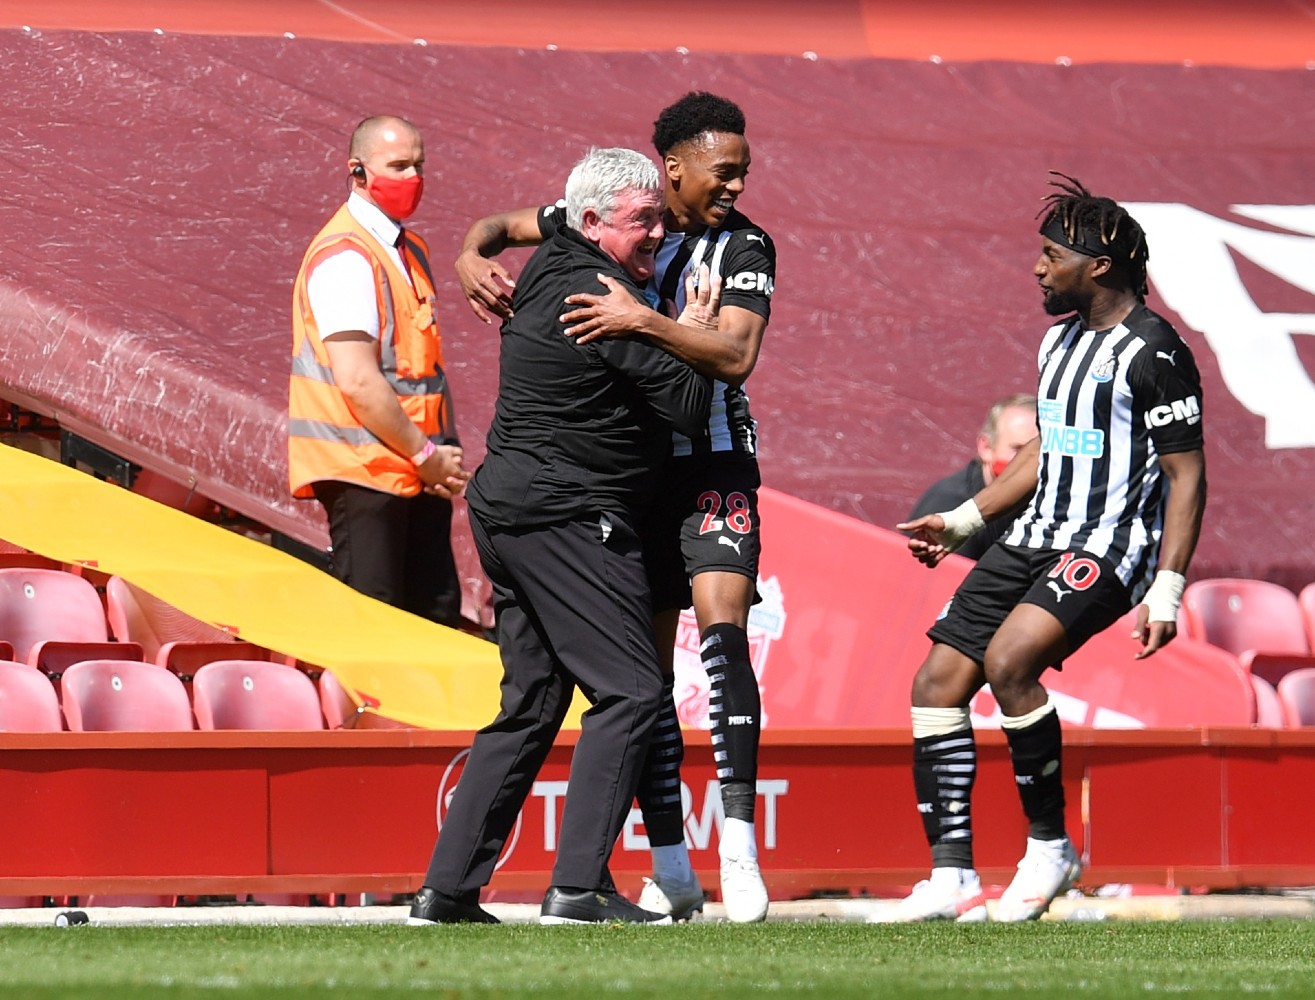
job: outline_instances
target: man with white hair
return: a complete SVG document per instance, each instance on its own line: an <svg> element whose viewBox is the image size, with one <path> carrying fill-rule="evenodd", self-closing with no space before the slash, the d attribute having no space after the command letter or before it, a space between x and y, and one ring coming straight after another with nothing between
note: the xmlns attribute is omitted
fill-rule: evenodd
<svg viewBox="0 0 1315 1000"><path fill-rule="evenodd" d="M617 893L606 866L633 799L664 688L652 626L650 589L636 526L656 490L673 429L696 436L704 432L711 396L710 382L645 338L615 338L582 345L563 334L563 300L573 292L606 292L599 276L607 275L641 302L663 238L661 177L650 159L630 149L595 149L575 166L565 186L567 225L537 250L517 283L513 314L501 328L499 394L484 461L467 490L472 533L491 587L504 672L500 715L477 735L442 826L426 878L411 910L409 923L496 922L477 902L579 686L590 699L573 756L553 875L541 911L541 923L671 923L671 916L643 910Z"/></svg>

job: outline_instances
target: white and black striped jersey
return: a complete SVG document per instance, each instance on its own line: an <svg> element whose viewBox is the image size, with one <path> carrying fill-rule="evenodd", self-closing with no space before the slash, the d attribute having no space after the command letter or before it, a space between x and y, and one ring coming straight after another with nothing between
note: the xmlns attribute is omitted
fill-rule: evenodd
<svg viewBox="0 0 1315 1000"><path fill-rule="evenodd" d="M1152 578L1159 549L1167 484L1160 469L1159 456L1203 448L1200 376L1190 349L1166 320L1139 304L1122 322L1107 330L1086 330L1076 315L1056 323L1045 333L1039 353L1038 421L1040 433L1039 482L1035 495L1001 542L1030 548L1063 550L1079 548L1112 562L1135 603Z"/></svg>
<svg viewBox="0 0 1315 1000"><path fill-rule="evenodd" d="M776 268L776 252L770 236L737 210L732 210L720 227L691 233L668 233L658 254L657 271L652 282L662 300L675 302L677 312L685 306L684 285L686 273L706 262L713 276L724 279L720 305L741 307L769 320ZM756 422L749 412L749 400L743 386L732 386L714 379L708 436L696 442L678 433L673 435L673 455L686 455L710 452L731 452L751 456L757 453ZM564 202L540 210L539 227L544 239L566 224Z"/></svg>

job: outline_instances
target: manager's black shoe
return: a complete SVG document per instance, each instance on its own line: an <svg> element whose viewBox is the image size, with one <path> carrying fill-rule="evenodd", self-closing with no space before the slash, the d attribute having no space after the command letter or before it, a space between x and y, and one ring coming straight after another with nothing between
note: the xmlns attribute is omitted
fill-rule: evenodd
<svg viewBox="0 0 1315 1000"><path fill-rule="evenodd" d="M499 924L499 920L478 905L477 899L469 901L459 900L426 886L421 888L414 898L407 921L408 926L421 926L437 924L466 923Z"/></svg>
<svg viewBox="0 0 1315 1000"><path fill-rule="evenodd" d="M592 924L618 922L657 925L671 925L671 916L643 909L621 896L614 890L599 889L591 890L577 890L566 888L550 887L545 896L541 908L540 923L545 925Z"/></svg>

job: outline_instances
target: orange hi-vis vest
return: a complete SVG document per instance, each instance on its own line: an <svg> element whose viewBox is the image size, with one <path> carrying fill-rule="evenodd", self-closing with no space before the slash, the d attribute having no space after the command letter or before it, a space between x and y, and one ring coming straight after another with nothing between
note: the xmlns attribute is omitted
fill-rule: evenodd
<svg viewBox="0 0 1315 1000"><path fill-rule="evenodd" d="M305 255L294 286L292 365L289 396L289 469L291 490L296 497L312 497L311 483L326 480L344 480L401 496L417 495L424 485L409 457L392 450L362 425L335 381L326 348L320 338L307 294L308 276L319 261L343 250L358 252L370 262L374 275L381 330L377 346L380 368L410 419L436 444L457 442L443 363L434 287L427 246L420 238L406 230L400 252L410 270L414 288L344 204L312 242Z"/></svg>

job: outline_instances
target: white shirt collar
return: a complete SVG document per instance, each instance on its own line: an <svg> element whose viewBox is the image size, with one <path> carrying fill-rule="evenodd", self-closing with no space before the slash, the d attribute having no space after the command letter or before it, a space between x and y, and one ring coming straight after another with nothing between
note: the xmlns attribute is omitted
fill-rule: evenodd
<svg viewBox="0 0 1315 1000"><path fill-rule="evenodd" d="M384 248L395 249L402 227L354 190L349 195L347 206L350 213Z"/></svg>

